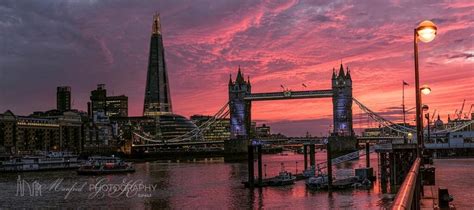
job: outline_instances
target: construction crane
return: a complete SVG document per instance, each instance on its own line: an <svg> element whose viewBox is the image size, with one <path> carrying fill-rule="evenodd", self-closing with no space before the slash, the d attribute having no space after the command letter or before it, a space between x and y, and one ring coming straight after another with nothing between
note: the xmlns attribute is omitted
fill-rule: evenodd
<svg viewBox="0 0 474 210"><path fill-rule="evenodd" d="M465 113L465 114L464 118L467 119L469 119L470 116L468 115L471 115L473 107L474 107L474 104L471 104L471 106L469 110L469 112Z"/></svg>
<svg viewBox="0 0 474 210"><path fill-rule="evenodd" d="M465 102L466 101L464 98L462 106L461 107L461 108L457 114L456 112L457 116L457 118L459 121L462 117L462 113L464 108Z"/></svg>
<svg viewBox="0 0 474 210"><path fill-rule="evenodd" d="M434 117L435 117L437 109L436 111L436 108L432 114L430 121L431 122L433 122Z"/></svg>

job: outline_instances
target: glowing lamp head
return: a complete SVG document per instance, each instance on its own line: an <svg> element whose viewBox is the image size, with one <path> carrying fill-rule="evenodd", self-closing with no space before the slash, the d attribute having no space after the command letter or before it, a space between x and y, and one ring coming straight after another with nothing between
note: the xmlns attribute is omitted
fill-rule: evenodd
<svg viewBox="0 0 474 210"><path fill-rule="evenodd" d="M422 93L425 95L427 95L431 93L431 88L430 90L429 86L425 85L423 85L421 89L420 87L421 94Z"/></svg>
<svg viewBox="0 0 474 210"><path fill-rule="evenodd" d="M407 136L409 140L412 140L413 138L413 134L412 133L408 133L408 135Z"/></svg>
<svg viewBox="0 0 474 210"><path fill-rule="evenodd" d="M437 26L432 22L428 20L424 20L426 21L421 22L417 28L416 29L417 38L421 41L427 43L427 42L431 42L435 37L437 33Z"/></svg>

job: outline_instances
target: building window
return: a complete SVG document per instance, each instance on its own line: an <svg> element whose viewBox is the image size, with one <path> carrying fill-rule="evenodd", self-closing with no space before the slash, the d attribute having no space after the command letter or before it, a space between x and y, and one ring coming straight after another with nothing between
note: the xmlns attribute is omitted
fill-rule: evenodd
<svg viewBox="0 0 474 210"><path fill-rule="evenodd" d="M464 143L474 143L474 138L472 137L468 137L464 138Z"/></svg>

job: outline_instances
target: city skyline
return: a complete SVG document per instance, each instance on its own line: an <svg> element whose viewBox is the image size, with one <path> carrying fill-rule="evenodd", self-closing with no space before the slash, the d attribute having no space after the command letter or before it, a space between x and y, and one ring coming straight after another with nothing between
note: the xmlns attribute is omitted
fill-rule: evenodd
<svg viewBox="0 0 474 210"><path fill-rule="evenodd" d="M55 86L67 85L72 87L73 108L84 110L89 93L98 83L105 83L115 95L122 94L129 96L129 114L139 116L143 110L143 93L145 89L148 46L150 30L149 17L157 11L161 13L164 40L174 111L188 117L194 114L214 114L227 100L227 83L229 74L236 76L239 64L252 81L253 92L279 91L282 85L292 90L315 89L325 89L331 86L330 78L333 68L337 68L341 62L350 68L354 85L354 96L376 111L391 119L401 120L401 95L402 79L411 84L406 89L407 110L414 106L412 32L420 19L431 19L439 26L439 37L428 45L420 45L420 65L422 84L428 83L433 91L431 95L423 98L427 104L433 104L431 110L437 109L443 119L460 107L464 98L468 107L474 100L473 92L474 64L472 37L474 28L470 12L474 7L473 3L467 2L406 5L411 3L393 1L387 5L382 3L369 6L381 8L379 12L362 8L368 3L353 4L342 1L312 5L306 2L283 1L278 4L249 2L214 2L210 4L194 4L162 2L149 7L150 2L133 4L119 1L115 4L92 1L83 2L69 1L58 3L50 1L27 4L12 1L0 6L5 12L5 17L0 25L1 37L5 41L0 70L0 111L11 110L15 113L28 114L37 110L46 110L54 108ZM307 130L316 135L327 130L332 118L330 99L314 99L308 100L254 103L252 118L258 122L270 124L275 132L305 134ZM31 28L42 36L31 39L34 35L19 29ZM354 125L358 129L359 109L354 108ZM52 9L52 13L38 13L45 9ZM19 35L7 37L6 33ZM415 9L421 10L410 16ZM38 80L42 76L50 78Z"/></svg>

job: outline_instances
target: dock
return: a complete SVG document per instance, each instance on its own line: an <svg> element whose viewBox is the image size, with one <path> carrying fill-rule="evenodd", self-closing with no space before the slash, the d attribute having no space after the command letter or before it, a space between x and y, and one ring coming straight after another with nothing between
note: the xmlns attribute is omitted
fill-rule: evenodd
<svg viewBox="0 0 474 210"><path fill-rule="evenodd" d="M258 188L271 186L270 184L273 179L274 181L274 177L270 178L262 179L262 181L261 182L257 181L254 181L253 187L257 187ZM308 179L301 173L297 174L295 174L296 180L294 181L298 181ZM251 187L248 181L245 181L241 183L244 184L245 187Z"/></svg>

